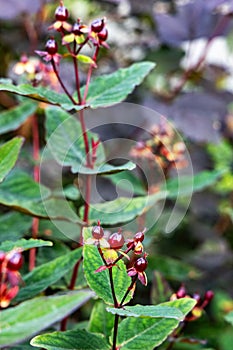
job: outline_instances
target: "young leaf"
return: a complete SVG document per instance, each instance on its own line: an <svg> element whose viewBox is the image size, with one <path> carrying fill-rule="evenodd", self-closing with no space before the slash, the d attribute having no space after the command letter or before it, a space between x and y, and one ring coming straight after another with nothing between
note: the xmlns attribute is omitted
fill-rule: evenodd
<svg viewBox="0 0 233 350"><path fill-rule="evenodd" d="M45 329L62 319L76 310L89 300L94 294L89 290L80 290L61 295L57 295L50 297L38 297L22 303L12 308L1 311L1 329L0 346L3 347L12 345L16 343L21 342L31 337L44 329Z"/></svg>
<svg viewBox="0 0 233 350"><path fill-rule="evenodd" d="M0 147L0 184L14 166L17 160L19 152L24 140L22 137L16 137L11 140L7 142Z"/></svg>
<svg viewBox="0 0 233 350"><path fill-rule="evenodd" d="M162 191L164 192L159 192L153 195L133 198L120 197L112 201L107 201L103 203L94 204L90 206L89 219L93 222L97 222L101 218L101 224L111 225L125 222L129 221L133 219L137 216L140 215L160 200L166 198L166 192ZM84 209L82 206L81 211L81 216Z"/></svg>
<svg viewBox="0 0 233 350"><path fill-rule="evenodd" d="M30 238L32 239L21 239L17 241L7 241L3 242L0 246L0 250L8 252L9 251L19 248L23 251L33 248L41 247L46 246L52 246L53 244L53 243L49 241L45 241L40 239L36 239Z"/></svg>
<svg viewBox="0 0 233 350"><path fill-rule="evenodd" d="M26 96L35 100L43 102L54 105L58 105L64 108L65 109L70 110L74 108L77 110L81 110L86 106L82 106L74 105L73 104L70 100L65 94L61 94L47 88L41 86L37 87L34 87L28 84L17 85L19 86L14 85L8 80L1 79L0 82L0 91L6 91L14 93L22 96Z"/></svg>
<svg viewBox="0 0 233 350"><path fill-rule="evenodd" d="M196 301L190 298L184 298L178 300L158 305L158 307L168 306L173 308L177 308L183 315L180 319L176 319L161 317L162 318L141 317L139 322L138 318L134 317L129 317L125 319L120 323L118 331L118 335L117 344L121 349L128 350L135 350L139 349L150 350L158 346L163 343L170 333L178 326L180 321L184 318L187 313L192 310L196 303ZM162 311L161 315L164 313Z"/></svg>
<svg viewBox="0 0 233 350"><path fill-rule="evenodd" d="M135 87L139 85L150 71L155 67L155 63L149 62L140 62L134 64L127 68L120 69L115 72L111 74L101 76L92 81L89 87L87 99L87 104L89 104L91 108L105 107L113 105L121 102L133 91ZM84 88L82 88L82 95L84 92Z"/></svg>
<svg viewBox="0 0 233 350"><path fill-rule="evenodd" d="M39 266L34 269L29 273L23 277L23 286L14 300L18 302L33 297L39 293L43 291L48 287L57 281L72 269L77 261L81 258L82 251L81 247L65 255L59 257L49 262Z"/></svg>
<svg viewBox="0 0 233 350"><path fill-rule="evenodd" d="M95 272L99 267L104 265L104 264L97 247L94 245L89 245L85 244L83 252L84 262L84 271L87 282L91 289L93 289L97 295L101 298L108 304L114 304L111 288L110 280L109 275L109 271L105 270L100 272ZM121 259L117 264L117 266L114 266L112 270L114 284L116 297L118 302L120 303L131 282L131 278L127 274L126 267L123 261ZM125 302L130 300L132 296L130 294Z"/></svg>
<svg viewBox="0 0 233 350"><path fill-rule="evenodd" d="M99 333L104 335L107 340L110 335L111 335L111 331L113 327L114 323L114 317L110 312L106 312L106 306L103 302L103 301L98 300L95 304L92 310L91 316L89 322L87 330L94 333Z"/></svg>
<svg viewBox="0 0 233 350"><path fill-rule="evenodd" d="M105 350L109 350L109 346L105 340L101 335L96 335L81 329L79 330L75 330L63 332L55 332L41 335L37 336L30 341L31 345L49 350Z"/></svg>
<svg viewBox="0 0 233 350"><path fill-rule="evenodd" d="M79 61L86 64L92 64L96 65L95 63L91 57L84 55L80 54L76 56Z"/></svg>
<svg viewBox="0 0 233 350"><path fill-rule="evenodd" d="M13 131L19 128L25 120L35 112L37 108L37 104L30 101L26 101L17 106L6 111L1 112L0 115L0 134L2 134L6 133L10 131Z"/></svg>

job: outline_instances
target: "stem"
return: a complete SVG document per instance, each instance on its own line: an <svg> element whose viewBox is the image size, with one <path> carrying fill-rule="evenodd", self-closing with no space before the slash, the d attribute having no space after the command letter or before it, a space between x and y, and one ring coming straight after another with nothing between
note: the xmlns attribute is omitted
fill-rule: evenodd
<svg viewBox="0 0 233 350"><path fill-rule="evenodd" d="M115 292L114 285L113 277L112 272L112 267L111 267L108 269L109 273L110 283L112 295L113 296L114 306L116 308L118 308L119 304L118 306L118 303Z"/></svg>
<svg viewBox="0 0 233 350"><path fill-rule="evenodd" d="M116 350L117 335L118 329L119 315L115 314L114 325L113 341L113 343L112 350Z"/></svg>
<svg viewBox="0 0 233 350"><path fill-rule="evenodd" d="M132 279L131 283L122 299L121 303L120 303L119 307L122 307L125 300L131 290L133 289L134 285L136 282L138 275L137 273L136 275L132 277Z"/></svg>
<svg viewBox="0 0 233 350"><path fill-rule="evenodd" d="M86 100L88 92L90 82L92 73L94 66L95 65L91 64L88 71L86 83L85 89L83 97L83 104L87 103L86 102ZM92 59L95 63L98 55L99 50L99 46L97 46L94 54Z"/></svg>
<svg viewBox="0 0 233 350"><path fill-rule="evenodd" d="M83 221L88 224L89 208L90 199L91 195L91 176L89 175L87 175L86 184L85 202L84 214Z"/></svg>
<svg viewBox="0 0 233 350"><path fill-rule="evenodd" d="M79 75L78 66L78 62L76 57L77 56L72 56L73 58L73 60L75 75L76 89L78 97L78 103L81 104L81 100L80 85ZM76 49L76 41L74 41L74 46L73 50L74 54L75 55Z"/></svg>
<svg viewBox="0 0 233 350"><path fill-rule="evenodd" d="M33 158L35 163L34 166L33 173L34 181L38 183L39 183L40 179L40 174L38 162L40 157L39 151L40 149L39 138L39 134L38 119L36 114L35 113L32 117L32 126L33 146ZM35 268L36 254L36 248L31 248L29 254L29 271L33 270ZM39 219L35 217L33 217L32 226L32 236L35 240L37 237L39 226Z"/></svg>
<svg viewBox="0 0 233 350"><path fill-rule="evenodd" d="M74 105L77 105L77 103L67 89L64 84L60 77L60 76L57 70L56 65L53 58L52 57L51 63L55 74L61 86L68 97Z"/></svg>

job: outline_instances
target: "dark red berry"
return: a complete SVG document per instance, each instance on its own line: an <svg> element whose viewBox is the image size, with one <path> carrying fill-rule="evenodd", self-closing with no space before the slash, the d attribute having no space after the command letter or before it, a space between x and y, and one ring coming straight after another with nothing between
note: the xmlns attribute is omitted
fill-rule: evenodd
<svg viewBox="0 0 233 350"><path fill-rule="evenodd" d="M108 31L105 27L98 33L98 37L101 42L106 41L108 37Z"/></svg>
<svg viewBox="0 0 233 350"><path fill-rule="evenodd" d="M21 253L19 252L13 252L9 257L8 259L7 266L8 269L14 271L19 270L22 266L23 262L23 258Z"/></svg>
<svg viewBox="0 0 233 350"><path fill-rule="evenodd" d="M48 53L48 54L53 55L55 55L56 54L58 50L58 46L55 40L53 39L49 39L46 43L45 48Z"/></svg>
<svg viewBox="0 0 233 350"><path fill-rule="evenodd" d="M91 24L91 30L96 33L100 33L104 27L105 23L104 19L98 19L94 20Z"/></svg>
<svg viewBox="0 0 233 350"><path fill-rule="evenodd" d="M68 19L69 15L68 11L66 7L62 5L62 6L57 7L56 11L55 12L55 17L57 21L66 21Z"/></svg>
<svg viewBox="0 0 233 350"><path fill-rule="evenodd" d="M136 242L140 241L141 243L144 239L144 232L137 232L134 237L134 239Z"/></svg>
<svg viewBox="0 0 233 350"><path fill-rule="evenodd" d="M72 30L73 34L77 35L81 35L82 33L81 28L82 30L83 26L76 22L73 26Z"/></svg>
<svg viewBox="0 0 233 350"><path fill-rule="evenodd" d="M104 231L102 227L99 225L95 226L92 229L92 234L93 238L97 239L101 239L104 235Z"/></svg>
<svg viewBox="0 0 233 350"><path fill-rule="evenodd" d="M123 247L125 240L124 242L124 238L122 234L120 233L122 232L117 232L112 234L111 234L108 240L108 242L110 246L110 248L114 249L118 249L122 248L122 245Z"/></svg>
<svg viewBox="0 0 233 350"><path fill-rule="evenodd" d="M206 291L204 299L209 302L213 299L214 295L214 292L210 290L208 291Z"/></svg>
<svg viewBox="0 0 233 350"><path fill-rule="evenodd" d="M185 297L187 293L186 294L186 290L184 286L182 284L181 286L177 292L176 295L178 299L181 298Z"/></svg>
<svg viewBox="0 0 233 350"><path fill-rule="evenodd" d="M6 257L6 256L5 252L1 251L0 252L0 263L1 265L4 261Z"/></svg>
<svg viewBox="0 0 233 350"><path fill-rule="evenodd" d="M135 268L137 272L141 272L145 271L145 268L146 270L148 264L147 260L143 257L140 257L139 260L138 258L134 264L134 268Z"/></svg>

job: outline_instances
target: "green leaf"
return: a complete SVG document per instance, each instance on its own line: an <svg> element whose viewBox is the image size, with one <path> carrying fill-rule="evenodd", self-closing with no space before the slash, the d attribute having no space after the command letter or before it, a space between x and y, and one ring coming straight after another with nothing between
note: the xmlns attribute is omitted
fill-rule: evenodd
<svg viewBox="0 0 233 350"><path fill-rule="evenodd" d="M233 311L231 311L223 318L232 325L233 325Z"/></svg>
<svg viewBox="0 0 233 350"><path fill-rule="evenodd" d="M57 295L50 297L38 297L28 301L26 301L12 308L1 311L1 330L0 345L1 347L8 346L21 342L31 337L39 332L64 318L76 310L93 297L93 293L89 290L80 290L61 295Z"/></svg>
<svg viewBox="0 0 233 350"><path fill-rule="evenodd" d="M7 252L17 248L19 248L23 251L33 248L41 247L46 246L52 246L53 244L53 243L49 241L45 241L40 239L36 239L30 238L32 239L21 239L17 241L7 241L3 242L0 246L0 250L6 251Z"/></svg>
<svg viewBox="0 0 233 350"><path fill-rule="evenodd" d="M218 171L204 171L197 174L192 177L193 176L181 176L177 178L167 180L166 185L161 187L161 190L166 189L168 192L168 198L174 199L178 196L183 196L190 195L194 192L200 191L210 186L215 184L224 174L226 171L226 169Z"/></svg>
<svg viewBox="0 0 233 350"><path fill-rule="evenodd" d="M1 229L0 234L0 243L4 241L9 240L15 241L23 237L28 231L31 227L32 223L32 218L26 215L16 212L9 212L0 216L0 225Z"/></svg>
<svg viewBox="0 0 233 350"><path fill-rule="evenodd" d="M90 333L85 330L71 330L73 331L59 332L55 332L41 335L37 336L31 340L31 345L49 350L109 350L109 346L106 342L102 336Z"/></svg>
<svg viewBox="0 0 233 350"><path fill-rule="evenodd" d="M56 107L51 107L46 109L46 137L48 144L48 148L51 152L56 161L63 166L70 166L73 173L80 171L82 167L85 169L86 158L85 147L83 140L83 135L81 125L76 118ZM100 164L105 158L104 152L101 144L100 144L97 151L97 164ZM88 132L88 138L99 139L95 134Z"/></svg>
<svg viewBox="0 0 233 350"><path fill-rule="evenodd" d="M7 175L14 166L17 160L19 152L24 140L22 137L16 137L11 140L7 142L0 147L0 182L2 182Z"/></svg>
<svg viewBox="0 0 233 350"><path fill-rule="evenodd" d="M2 134L6 133L10 131L13 131L19 128L25 120L35 112L37 108L37 104L34 103L30 101L26 101L28 102L24 102L17 106L6 111L1 112L0 115L0 134Z"/></svg>
<svg viewBox="0 0 233 350"><path fill-rule="evenodd" d="M109 271L105 270L100 272L95 272L99 267L104 265L103 261L99 253L98 248L94 245L89 245L85 244L83 252L84 262L84 271L87 282L91 289L93 289L97 295L101 298L108 304L114 304L112 295L109 275ZM116 297L118 302L120 303L131 282L131 278L127 274L126 267L123 261L121 259L117 264L117 266L114 266L112 270ZM126 301L126 302L130 300L131 296L130 294Z"/></svg>
<svg viewBox="0 0 233 350"><path fill-rule="evenodd" d="M92 310L91 316L89 322L87 330L94 333L99 333L104 335L107 340L111 333L114 323L114 317L112 313L106 312L106 306L103 302L103 301L98 300L95 304Z"/></svg>
<svg viewBox="0 0 233 350"><path fill-rule="evenodd" d="M122 172L114 174L115 175L105 175L104 177L110 180L116 185L123 190L128 192L130 191L135 195L146 195L147 192L143 184L132 172L128 171L122 171Z"/></svg>
<svg viewBox="0 0 233 350"><path fill-rule="evenodd" d="M58 93L53 90L40 86L38 87L34 87L28 84L24 84L16 86L14 85L8 80L1 79L0 82L0 91L6 91L14 93L22 96L26 96L35 100L43 102L54 105L58 105L65 109L70 110L74 108L77 110L81 110L86 106L82 106L74 105L73 104L67 96L68 95Z"/></svg>
<svg viewBox="0 0 233 350"><path fill-rule="evenodd" d="M51 218L62 220L66 220L74 222L81 223L81 220L70 207L67 201L63 199L49 197L51 194L50 190L46 187L36 182L27 174L19 170L11 172L2 184L0 184L0 203L4 205L34 216L45 218Z"/></svg>
<svg viewBox="0 0 233 350"><path fill-rule="evenodd" d="M112 174L120 172L127 170L132 170L137 166L132 162L130 161L122 165L112 165L107 163L105 164L100 164L99 166L97 163L93 169L88 168L84 166L80 166L76 168L73 168L73 172L78 172L84 174L92 174L90 175L99 174Z"/></svg>
<svg viewBox="0 0 233 350"><path fill-rule="evenodd" d="M29 273L23 277L24 284L23 285L15 299L18 302L33 297L39 293L43 291L48 287L57 281L72 269L77 261L81 258L82 253L82 249L79 248L65 255L63 255L49 262L39 266L34 269Z"/></svg>
<svg viewBox="0 0 233 350"><path fill-rule="evenodd" d="M122 68L111 74L105 75L98 77L92 81L89 87L87 99L87 104L89 104L91 108L105 107L114 105L121 102L133 91L135 87L139 85L143 80L155 66L155 64L151 62L139 62L141 63L136 63L127 68ZM84 88L81 89L82 95L84 92Z"/></svg>
<svg viewBox="0 0 233 350"><path fill-rule="evenodd" d="M91 57L84 55L80 54L76 56L79 61L85 64L94 64L95 66L95 63Z"/></svg>
<svg viewBox="0 0 233 350"><path fill-rule="evenodd" d="M112 201L107 201L103 203L93 204L90 205L89 218L90 222L95 222L101 219L101 223L107 225L112 225L126 222L131 220L145 212L153 205L157 203L160 200L166 198L166 193L164 190L163 192L159 192L153 195L133 198L120 197ZM84 208L82 206L81 211L82 216Z"/></svg>
<svg viewBox="0 0 233 350"><path fill-rule="evenodd" d="M120 324L118 330L118 335L117 344L121 349L136 350L138 349L151 350L156 347L163 343L168 336L179 324L180 320L184 318L187 313L192 310L196 303L196 301L190 298L185 298L165 303L158 305L159 307L166 306L176 308L183 314L183 317L179 320L170 318L160 317L162 318L141 317L140 321L135 317L129 317L123 320Z"/></svg>

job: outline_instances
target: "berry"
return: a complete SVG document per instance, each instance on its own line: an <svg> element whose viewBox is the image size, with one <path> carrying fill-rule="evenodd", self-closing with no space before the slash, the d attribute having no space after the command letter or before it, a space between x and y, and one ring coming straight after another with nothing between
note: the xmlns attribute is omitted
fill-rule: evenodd
<svg viewBox="0 0 233 350"><path fill-rule="evenodd" d="M81 29L82 29L83 26L76 22L73 26L72 30L73 34L77 35L81 35L82 33Z"/></svg>
<svg viewBox="0 0 233 350"><path fill-rule="evenodd" d="M204 300L209 302L213 299L214 295L213 291L209 290L207 291L206 291L204 299L206 299Z"/></svg>
<svg viewBox="0 0 233 350"><path fill-rule="evenodd" d="M122 232L118 232L111 234L108 240L108 242L111 248L116 249L121 249L124 244L124 238L122 234L120 233Z"/></svg>
<svg viewBox="0 0 233 350"><path fill-rule="evenodd" d="M19 270L22 266L23 262L23 258L21 253L19 252L12 252L14 253L10 254L9 259L8 257L7 268L10 270L15 271Z"/></svg>
<svg viewBox="0 0 233 350"><path fill-rule="evenodd" d="M98 37L101 42L106 41L108 36L108 31L105 27L98 33Z"/></svg>
<svg viewBox="0 0 233 350"><path fill-rule="evenodd" d="M101 239L104 235L104 231L102 227L99 225L95 226L92 229L92 234L93 238L97 239Z"/></svg>
<svg viewBox="0 0 233 350"><path fill-rule="evenodd" d="M105 23L104 19L98 19L94 20L91 24L91 30L96 33L100 33L104 27Z"/></svg>
<svg viewBox="0 0 233 350"><path fill-rule="evenodd" d="M49 39L46 43L45 48L48 53L48 54L53 55L55 55L56 54L58 50L58 46L55 40L53 39Z"/></svg>
<svg viewBox="0 0 233 350"><path fill-rule="evenodd" d="M6 256L4 252L2 251L0 251L0 263L1 265L4 261Z"/></svg>
<svg viewBox="0 0 233 350"><path fill-rule="evenodd" d="M55 17L57 21L65 21L67 20L69 15L68 11L66 7L62 5L61 5L58 7L57 8L55 12Z"/></svg>
<svg viewBox="0 0 233 350"><path fill-rule="evenodd" d="M187 293L186 294L186 290L184 286L182 284L181 286L177 292L176 295L178 299L181 298L185 297Z"/></svg>
<svg viewBox="0 0 233 350"><path fill-rule="evenodd" d="M196 293L194 293L192 297L192 298L196 300L197 302L196 306L200 306L201 304L201 298L200 294Z"/></svg>
<svg viewBox="0 0 233 350"><path fill-rule="evenodd" d="M135 268L137 272L144 272L147 267L148 263L148 262L144 257L140 257L139 260L138 258L134 264L134 268Z"/></svg>
<svg viewBox="0 0 233 350"><path fill-rule="evenodd" d="M137 232L134 237L134 239L136 242L140 242L138 241L142 242L144 239L144 232Z"/></svg>

